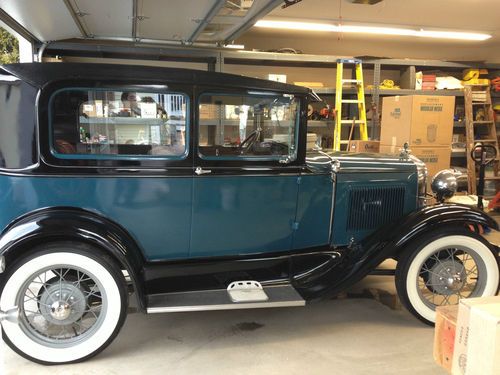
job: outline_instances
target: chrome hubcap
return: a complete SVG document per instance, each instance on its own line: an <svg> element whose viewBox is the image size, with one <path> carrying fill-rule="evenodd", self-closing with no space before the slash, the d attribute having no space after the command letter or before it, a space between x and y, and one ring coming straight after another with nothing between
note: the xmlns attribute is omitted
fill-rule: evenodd
<svg viewBox="0 0 500 375"><path fill-rule="evenodd" d="M429 282L428 286L430 286L432 290L442 295L449 295L457 293L462 289L466 282L467 276L463 265L459 259L440 259L439 261L431 262L432 266L428 270L428 276Z"/></svg>
<svg viewBox="0 0 500 375"><path fill-rule="evenodd" d="M70 315L72 311L70 305L64 301L56 301L51 305L50 312L51 316L55 319L61 321L67 319Z"/></svg>
<svg viewBox="0 0 500 375"><path fill-rule="evenodd" d="M464 284L464 282L461 274L456 273L446 279L446 287L454 292L461 290Z"/></svg>
<svg viewBox="0 0 500 375"><path fill-rule="evenodd" d="M43 288L39 300L39 308L40 312L47 321L56 325L65 325L73 323L82 317L87 303L87 300L82 289L70 282L66 281L62 282L55 282L50 285Z"/></svg>

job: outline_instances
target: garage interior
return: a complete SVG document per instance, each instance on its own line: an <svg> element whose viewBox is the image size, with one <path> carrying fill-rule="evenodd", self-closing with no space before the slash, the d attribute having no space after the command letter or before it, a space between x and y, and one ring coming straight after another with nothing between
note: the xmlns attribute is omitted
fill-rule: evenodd
<svg viewBox="0 0 500 375"><path fill-rule="evenodd" d="M500 220L500 178L497 155L485 166L484 177L469 152L477 144L486 144L499 156L497 129L500 123L500 2L496 0L397 1L393 0L202 0L0 0L0 24L19 39L21 62L84 62L183 68L235 74L310 87L323 101L308 106L308 141L316 147L353 152L400 153L410 138L409 150L427 164L429 183L440 170L454 168L459 191L450 201L477 207L481 195L485 211ZM130 314L120 335L109 348L91 361L67 366L41 367L18 356L2 343L0 347L0 374L59 374L74 373L125 374L154 373L192 374L200 372L223 374L325 374L448 374L433 358L434 329L420 323L400 306L393 279L394 261L385 261L378 275L372 274L338 297L302 308L239 310L152 315ZM427 100L442 109L443 115L429 123L417 107ZM414 115L409 119L395 114L397 107L405 108ZM500 245L499 233L484 234L492 243ZM361 85L342 85L342 80L361 81ZM475 101L479 96L483 104L479 107Z"/></svg>

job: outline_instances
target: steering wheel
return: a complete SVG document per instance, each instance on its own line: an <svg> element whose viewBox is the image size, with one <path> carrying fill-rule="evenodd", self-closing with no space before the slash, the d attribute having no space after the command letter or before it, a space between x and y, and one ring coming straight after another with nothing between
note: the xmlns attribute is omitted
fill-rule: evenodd
<svg viewBox="0 0 500 375"><path fill-rule="evenodd" d="M491 164L496 158L497 154L497 150L493 145L487 144L477 144L471 151L471 158L477 163L485 166ZM483 157L483 152L484 154L484 160Z"/></svg>
<svg viewBox="0 0 500 375"><path fill-rule="evenodd" d="M243 154L247 153L247 152L256 141L257 140L260 133L261 132L257 129L253 131L241 142L240 147L242 155ZM245 144L247 144L246 148Z"/></svg>

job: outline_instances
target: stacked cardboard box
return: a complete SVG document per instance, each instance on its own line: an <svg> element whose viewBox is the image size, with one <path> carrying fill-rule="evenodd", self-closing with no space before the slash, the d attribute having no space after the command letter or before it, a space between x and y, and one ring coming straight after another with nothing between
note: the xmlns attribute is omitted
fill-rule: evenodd
<svg viewBox="0 0 500 375"><path fill-rule="evenodd" d="M500 372L500 296L495 297L489 297L465 299L460 300L455 336L452 367L452 375L498 375Z"/></svg>
<svg viewBox="0 0 500 375"><path fill-rule="evenodd" d="M436 84L436 75L434 74L423 74L422 83L422 90L435 90Z"/></svg>
<svg viewBox="0 0 500 375"><path fill-rule="evenodd" d="M436 310L436 318L434 348L434 358L436 362L454 375L495 375L500 374L500 296L461 299L459 305L440 306Z"/></svg>
<svg viewBox="0 0 500 375"><path fill-rule="evenodd" d="M307 133L307 141L306 148L309 150L313 149L317 147L318 135L314 133Z"/></svg>
<svg viewBox="0 0 500 375"><path fill-rule="evenodd" d="M456 331L456 327L458 312L458 305L448 305L444 306L438 306L436 309L436 315L435 330L433 355L436 362L450 372L452 369L453 357Z"/></svg>
<svg viewBox="0 0 500 375"><path fill-rule="evenodd" d="M408 96L384 97L383 101L380 144L380 153L398 153L404 143L408 143L413 155L425 162L430 176L431 177L441 170L449 168L450 164L454 109L455 98L451 96L431 96L416 95Z"/></svg>
<svg viewBox="0 0 500 375"><path fill-rule="evenodd" d="M348 149L349 152L366 153L377 153L379 152L379 148L380 142L378 141L369 141L355 140L349 142Z"/></svg>
<svg viewBox="0 0 500 375"><path fill-rule="evenodd" d="M200 104L199 107L199 115L200 119L215 119L218 117L217 114L217 106L213 104Z"/></svg>

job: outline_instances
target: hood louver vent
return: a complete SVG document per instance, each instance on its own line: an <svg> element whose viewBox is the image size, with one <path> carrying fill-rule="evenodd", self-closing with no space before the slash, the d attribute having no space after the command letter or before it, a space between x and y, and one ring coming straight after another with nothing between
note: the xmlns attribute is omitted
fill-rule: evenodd
<svg viewBox="0 0 500 375"><path fill-rule="evenodd" d="M367 230L377 228L394 220L403 215L404 208L405 186L391 186L389 187L358 187L351 189L349 196L349 209L347 227L348 230Z"/></svg>

